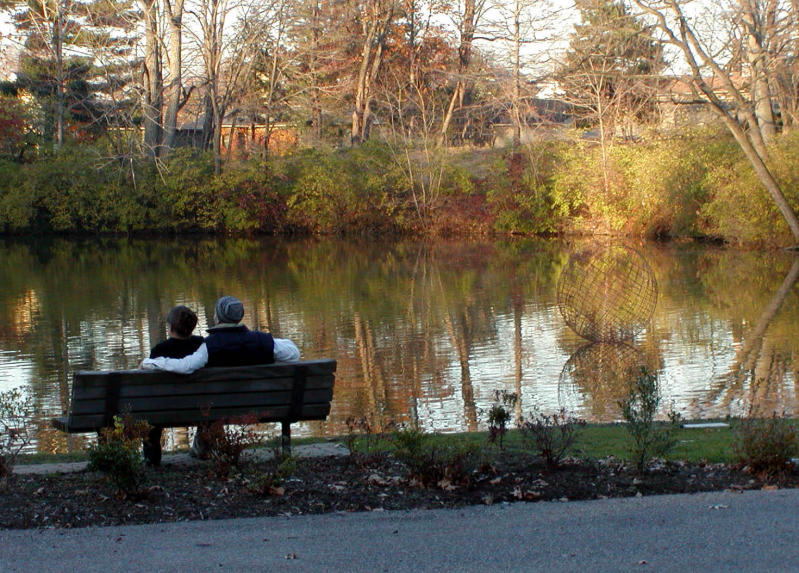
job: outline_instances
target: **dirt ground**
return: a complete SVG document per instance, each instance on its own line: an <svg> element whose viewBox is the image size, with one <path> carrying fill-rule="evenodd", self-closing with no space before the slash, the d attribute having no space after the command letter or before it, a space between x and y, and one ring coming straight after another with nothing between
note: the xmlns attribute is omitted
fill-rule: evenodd
<svg viewBox="0 0 799 573"><path fill-rule="evenodd" d="M745 468L720 464L655 463L642 476L616 459L593 461L565 460L558 469L548 469L539 459L524 453L500 453L454 479L445 478L424 486L410 474L405 466L390 456L334 456L294 460L296 465L280 479L275 479L276 461L251 461L223 475L212 461L191 465L166 464L155 468L147 468L145 478L136 495L122 495L101 473L86 471L52 474L13 474L0 488L0 528L77 527L262 516L313 514L339 512L396 510L416 508L451 508L474 504L583 500L614 497L799 486L799 473L795 470L770 480L748 473Z"/></svg>

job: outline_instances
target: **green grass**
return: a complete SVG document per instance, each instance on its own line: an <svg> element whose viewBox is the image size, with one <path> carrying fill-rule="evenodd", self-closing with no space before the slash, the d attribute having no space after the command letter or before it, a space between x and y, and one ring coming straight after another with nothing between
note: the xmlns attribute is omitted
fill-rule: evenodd
<svg viewBox="0 0 799 573"><path fill-rule="evenodd" d="M734 437L734 424L727 428L699 429L679 429L677 435L678 444L669 455L667 459L694 462L727 463L735 461L733 449ZM623 424L589 424L580 430L574 447L569 455L586 458L604 458L612 456L629 461L629 450L632 440ZM86 452L75 452L67 454L38 454L20 455L17 460L18 465L83 461L87 460ZM451 442L456 443L468 441L488 449L499 446L488 443L488 432L436 434L430 438L445 443ZM390 441L373 436L368 438L360 435L355 438L355 450L363 452L372 452L391 449ZM526 448L520 432L512 429L505 437L505 447L511 450L521 450ZM324 441L324 438L292 439L292 446ZM269 441L267 448L275 445L275 441ZM346 443L345 437L336 440Z"/></svg>
<svg viewBox="0 0 799 573"><path fill-rule="evenodd" d="M676 435L678 442L668 457L669 460L681 460L691 462L729 463L735 461L733 446L735 437L733 425L727 428L691 429L680 428ZM629 450L632 440L624 424L589 424L578 431L575 446L569 454L577 457L597 459L611 456L630 461ZM498 448L498 444L489 444L487 432L455 434L435 434L432 439L444 442L456 442L467 441L490 448ZM390 449L389 440L358 436L355 441L355 449L362 452ZM510 429L503 442L507 449L515 451L529 449L525 444L520 431Z"/></svg>
<svg viewBox="0 0 799 573"><path fill-rule="evenodd" d="M735 460L733 445L735 436L733 427L726 428L698 429L680 428L676 434L677 444L666 459L694 462L728 463ZM630 436L623 424L613 424L611 425L588 425L579 434L575 447L574 454L581 457L598 458L613 456L629 461Z"/></svg>
<svg viewBox="0 0 799 573"><path fill-rule="evenodd" d="M84 451L75 452L55 454L48 453L20 454L16 460L16 465L32 465L88 461L87 453Z"/></svg>

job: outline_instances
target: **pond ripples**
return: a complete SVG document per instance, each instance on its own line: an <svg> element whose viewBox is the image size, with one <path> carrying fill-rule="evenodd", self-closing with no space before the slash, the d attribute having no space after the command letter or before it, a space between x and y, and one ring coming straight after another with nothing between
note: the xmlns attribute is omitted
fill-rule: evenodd
<svg viewBox="0 0 799 573"><path fill-rule="evenodd" d="M22 386L35 397L41 423L67 409L72 372L79 369L133 369L165 333L164 317L174 304L185 304L199 311L198 334L210 326L215 298L231 293L245 302L245 323L296 341L304 358L334 357L339 361L332 412L327 421L297 424L296 435L339 435L347 432L347 418L366 418L374 430L394 423L417 424L428 432L485 429L487 413L498 391L515 392L522 398L517 413L528 414L535 407L549 413L561 407L590 420L618 420L617 400L626 391L618 375L630 364L643 364L659 373L664 410L672 407L689 418L723 417L756 408L797 413L795 353L799 350L799 302L795 287L784 284L796 265L794 255L683 246L644 245L636 247L658 280L659 300L648 326L622 347L592 345L565 326L557 301L557 282L577 246L553 241L515 241L484 243L351 242L335 240L255 240L195 241L134 241L102 239L99 244L65 240L35 247L20 241L0 241L0 390ZM54 452L83 447L85 442L49 432L32 447ZM186 444L189 433L170 432L168 448Z"/></svg>

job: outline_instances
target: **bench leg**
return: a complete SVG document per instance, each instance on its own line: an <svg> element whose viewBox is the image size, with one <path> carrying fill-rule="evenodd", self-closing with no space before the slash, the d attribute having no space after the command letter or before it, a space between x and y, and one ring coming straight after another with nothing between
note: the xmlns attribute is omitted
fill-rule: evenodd
<svg viewBox="0 0 799 573"><path fill-rule="evenodd" d="M284 456L291 456L291 435L290 422L281 422L282 428L281 444L282 448L282 452Z"/></svg>
<svg viewBox="0 0 799 573"><path fill-rule="evenodd" d="M162 440L162 428L158 426L153 426L150 430L147 437L143 441L143 455L147 463L152 466L159 466L161 461L162 455L161 438Z"/></svg>

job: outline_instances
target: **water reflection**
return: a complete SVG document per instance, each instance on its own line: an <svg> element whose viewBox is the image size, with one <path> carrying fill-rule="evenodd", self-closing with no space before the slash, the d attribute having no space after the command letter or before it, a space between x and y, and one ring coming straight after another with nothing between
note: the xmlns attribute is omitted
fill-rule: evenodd
<svg viewBox="0 0 799 573"><path fill-rule="evenodd" d="M592 342L580 347L569 359L562 370L559 381L559 404L568 411L587 419L599 421L612 421L621 419L619 402L628 396L631 380L641 372L641 368L655 371L647 361L643 353L635 348L622 342Z"/></svg>
<svg viewBox="0 0 799 573"><path fill-rule="evenodd" d="M577 334L591 342L581 347L569 358L560 375L559 386L560 406L570 413L600 421L620 419L620 401L628 396L631 383L644 368L652 372L657 370L657 363L648 363L643 353L634 347L634 337L649 326L658 300L657 281L646 259L634 249L620 244L591 242L573 252L565 269L558 281L558 306L566 324Z"/></svg>
<svg viewBox="0 0 799 573"><path fill-rule="evenodd" d="M233 293L246 304L245 323L296 340L305 358L335 357L339 362L333 408L329 420L299 425L298 434L345 434L347 417L368 417L379 425L413 420L426 430L454 431L481 428L496 390L516 391L522 398L518 412L531 408L556 409L566 393L575 409L592 419L613 419L617 389L582 358L598 350L578 351L584 342L565 326L557 307L556 284L575 246L553 241L514 241L487 243L308 240L169 240L136 241L102 239L93 241L3 241L0 250L0 391L23 384L37 402L40 451L59 451L83 447L86 436L65 436L49 429L47 420L68 408L71 373L78 369L131 369L165 333L164 316L173 305L182 303L197 309L202 329L209 323L216 297ZM798 296L786 277L796 275L794 257L786 253L744 253L712 248L645 245L640 247L660 286L660 299L649 326L630 343L645 360L659 370L665 404L691 417L724 416L742 400L755 399L795 413ZM782 293L764 328L758 326L777 293ZM747 383L728 373L754 371L758 374ZM185 443L186 433L176 432L169 437L176 444ZM605 363L625 362L609 357L607 349L600 352Z"/></svg>
<svg viewBox="0 0 799 573"><path fill-rule="evenodd" d="M762 415L768 415L773 412L779 412L782 404L795 398L796 386L796 377L794 381L794 387L782 387L781 383L772 388L773 382L782 380L790 373L792 366L791 357L780 351L766 335L769 328L794 287L799 277L799 257L794 257L793 262L781 285L763 310L755 325L742 343L738 346L733 363L728 371L714 382L710 397L729 409L736 415L746 415L751 412Z"/></svg>

